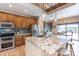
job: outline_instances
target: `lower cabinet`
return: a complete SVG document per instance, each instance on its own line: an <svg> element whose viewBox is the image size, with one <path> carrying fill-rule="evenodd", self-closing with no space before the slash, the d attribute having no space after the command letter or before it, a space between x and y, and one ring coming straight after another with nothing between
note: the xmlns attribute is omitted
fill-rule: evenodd
<svg viewBox="0 0 79 59"><path fill-rule="evenodd" d="M21 41L16 41L15 45L16 47L19 46L23 45L23 42Z"/></svg>
<svg viewBox="0 0 79 59"><path fill-rule="evenodd" d="M17 47L23 45L25 45L25 37L28 37L32 35L18 35L16 36L15 37L15 46Z"/></svg>
<svg viewBox="0 0 79 59"><path fill-rule="evenodd" d="M20 35L15 37L16 41L15 39L15 44L16 48L18 46L24 45L25 44L25 40L23 36Z"/></svg>
<svg viewBox="0 0 79 59"><path fill-rule="evenodd" d="M26 52L27 56L42 56L42 53L41 49L36 46L27 40L26 40L25 44L27 51Z"/></svg>

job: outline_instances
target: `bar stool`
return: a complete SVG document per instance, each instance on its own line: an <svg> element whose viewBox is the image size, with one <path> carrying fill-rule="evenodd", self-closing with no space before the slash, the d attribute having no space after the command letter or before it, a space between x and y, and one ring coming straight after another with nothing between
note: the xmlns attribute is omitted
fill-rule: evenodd
<svg viewBox="0 0 79 59"><path fill-rule="evenodd" d="M70 51L65 49L62 51L65 52L61 55L64 56L70 56Z"/></svg>
<svg viewBox="0 0 79 59"><path fill-rule="evenodd" d="M73 46L74 44L74 43L70 41L66 44L66 46L63 50L62 56L75 56L74 52L72 44ZM69 46L69 51L68 49Z"/></svg>

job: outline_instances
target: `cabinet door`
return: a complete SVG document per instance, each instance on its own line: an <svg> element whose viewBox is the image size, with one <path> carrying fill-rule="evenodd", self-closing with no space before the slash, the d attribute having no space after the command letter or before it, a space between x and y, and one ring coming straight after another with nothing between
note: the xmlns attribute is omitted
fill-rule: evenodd
<svg viewBox="0 0 79 59"><path fill-rule="evenodd" d="M36 24L38 22L36 21L38 20L34 19L29 20L31 21L31 24Z"/></svg>
<svg viewBox="0 0 79 59"><path fill-rule="evenodd" d="M0 13L0 21L8 21L8 15L5 13Z"/></svg>
<svg viewBox="0 0 79 59"><path fill-rule="evenodd" d="M15 44L16 47L23 45L23 42L21 41L16 41Z"/></svg>
<svg viewBox="0 0 79 59"><path fill-rule="evenodd" d="M15 27L18 28L22 28L22 23L23 17L19 16L15 16L14 21L15 19Z"/></svg>
<svg viewBox="0 0 79 59"><path fill-rule="evenodd" d="M28 26L29 28L33 25L37 23L37 20L30 18L28 20Z"/></svg>
<svg viewBox="0 0 79 59"><path fill-rule="evenodd" d="M6 13L0 13L0 21L4 21L13 22L14 20L14 15Z"/></svg>
<svg viewBox="0 0 79 59"><path fill-rule="evenodd" d="M14 15L10 14L8 14L8 21L13 22L14 22Z"/></svg>
<svg viewBox="0 0 79 59"><path fill-rule="evenodd" d="M22 43L25 44L25 36L22 36Z"/></svg>
<svg viewBox="0 0 79 59"><path fill-rule="evenodd" d="M20 35L18 36L16 36L15 45L16 47L19 46L23 45L25 42L24 43L24 38Z"/></svg>
<svg viewBox="0 0 79 59"><path fill-rule="evenodd" d="M23 23L22 24L22 28L27 28L27 19L24 17L22 21Z"/></svg>
<svg viewBox="0 0 79 59"><path fill-rule="evenodd" d="M28 29L30 24L29 18L26 18L27 23L26 24L26 25Z"/></svg>
<svg viewBox="0 0 79 59"><path fill-rule="evenodd" d="M40 50L42 49L40 49L31 43L27 40L26 41L25 45L26 47L25 48L27 49L26 54L27 52L27 56L41 56L43 52ZM42 52L42 53L41 54L41 52Z"/></svg>
<svg viewBox="0 0 79 59"><path fill-rule="evenodd" d="M16 39L16 41L21 41L22 40L22 36L20 35L19 35L15 37Z"/></svg>

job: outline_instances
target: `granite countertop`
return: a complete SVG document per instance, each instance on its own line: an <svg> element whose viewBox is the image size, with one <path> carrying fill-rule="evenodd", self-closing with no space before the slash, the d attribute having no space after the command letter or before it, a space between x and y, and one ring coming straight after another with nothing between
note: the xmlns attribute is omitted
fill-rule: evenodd
<svg viewBox="0 0 79 59"><path fill-rule="evenodd" d="M23 35L27 35L28 36L32 34L30 33L18 33L20 34L16 34L16 36Z"/></svg>
<svg viewBox="0 0 79 59"><path fill-rule="evenodd" d="M47 52L50 54L54 53L60 50L63 46L65 44L69 41L67 40L59 40L52 37L47 38L45 37L38 37L33 36L29 37L25 37L25 39L34 45L38 48Z"/></svg>

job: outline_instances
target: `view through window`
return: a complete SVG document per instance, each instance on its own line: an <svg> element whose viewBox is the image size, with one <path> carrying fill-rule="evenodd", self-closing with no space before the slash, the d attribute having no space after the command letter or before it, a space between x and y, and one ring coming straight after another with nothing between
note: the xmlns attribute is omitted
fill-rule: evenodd
<svg viewBox="0 0 79 59"><path fill-rule="evenodd" d="M59 34L58 39L63 39L61 40L68 39L72 38L74 43L73 48L76 56L79 56L79 23L74 23L76 24L72 23L74 24L68 24L58 25L58 32L68 31L67 32L68 34L69 31L73 31L71 32L73 33L71 37L69 36L64 36L60 35Z"/></svg>
<svg viewBox="0 0 79 59"><path fill-rule="evenodd" d="M74 24L68 24L58 25L58 32L64 32L62 31L69 33L67 32L72 32L72 39L77 40L79 40L78 37L79 33L78 29L79 31L79 25L78 27L79 23L74 23L76 24L72 23ZM62 39L69 39L69 36L63 36L61 35L57 38Z"/></svg>

